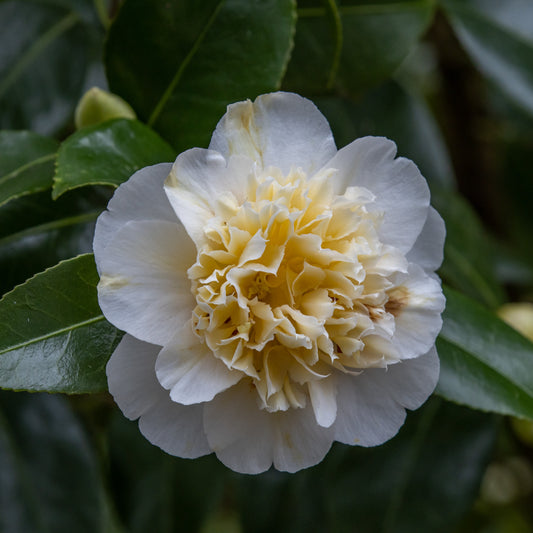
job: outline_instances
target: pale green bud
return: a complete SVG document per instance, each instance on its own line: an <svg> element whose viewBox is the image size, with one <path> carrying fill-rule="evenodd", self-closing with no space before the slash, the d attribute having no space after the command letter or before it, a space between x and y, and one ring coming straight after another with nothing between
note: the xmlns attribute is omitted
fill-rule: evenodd
<svg viewBox="0 0 533 533"><path fill-rule="evenodd" d="M116 95L96 87L93 87L86 92L81 99L78 104L75 111L75 123L76 129L80 129L89 126L101 123L110 119L119 118L135 119L136 115L134 111L126 101Z"/></svg>

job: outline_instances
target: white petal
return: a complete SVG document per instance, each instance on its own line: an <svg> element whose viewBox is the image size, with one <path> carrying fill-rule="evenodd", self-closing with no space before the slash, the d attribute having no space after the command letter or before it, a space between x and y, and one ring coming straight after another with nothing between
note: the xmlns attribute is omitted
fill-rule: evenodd
<svg viewBox="0 0 533 533"><path fill-rule="evenodd" d="M316 422L314 412L310 405L302 409L292 409L270 413L259 408L257 404L257 394L247 383L242 382L214 398L205 408L204 424L209 444L223 463L237 472L253 474L265 471L273 464L277 470L292 472L315 465L323 459L333 442L333 429L320 427Z"/></svg>
<svg viewBox="0 0 533 533"><path fill-rule="evenodd" d="M242 377L242 372L229 370L220 360L215 358L211 350L194 335L188 322L181 330L161 351L157 359L156 368L156 374L159 381L164 388L170 390L170 396L173 401L186 405L190 405L210 401L218 394L238 382Z"/></svg>
<svg viewBox="0 0 533 533"><path fill-rule="evenodd" d="M375 202L367 206L370 209L384 212L384 218L379 230L379 234L382 241L393 246L406 253L412 248L426 221L429 204L429 190L426 182L413 162L404 158L394 159L396 152L396 145L388 139L379 137L363 137L342 148L324 167L338 170L331 178L337 194L343 195L349 186L365 187L376 196Z"/></svg>
<svg viewBox="0 0 533 533"><path fill-rule="evenodd" d="M212 453L204 432L203 422L204 404L185 406L174 402L166 395L165 400L156 405L139 419L139 428L142 434L153 444L159 447L164 451L172 455L184 458L195 458Z"/></svg>
<svg viewBox="0 0 533 533"><path fill-rule="evenodd" d="M397 311L395 319L395 331L391 341L402 359L413 358L427 352L434 344L436 338L442 327L442 319L441 314L445 307L445 301L440 282L437 277L426 273L417 265L409 264L408 277L400 284L407 290L406 305Z"/></svg>
<svg viewBox="0 0 533 533"><path fill-rule="evenodd" d="M168 453L182 457L193 458L208 454L212 451L209 446L203 430L203 406L186 407L172 402L166 390L161 387L155 375L155 363L160 347L140 341L126 334L119 344L108 363L106 368L108 379L109 389L119 407L128 418L133 419L140 417L139 426L142 433L150 442L158 446Z"/></svg>
<svg viewBox="0 0 533 533"><path fill-rule="evenodd" d="M433 391L438 380L439 363L436 351L433 347L428 353L415 359L402 361L385 369L367 369L357 376L343 375L338 376L338 410L337 419L333 427L335 431L335 440L351 445L372 446L379 445L393 437L403 424L405 417L405 408L415 409L425 402Z"/></svg>
<svg viewBox="0 0 533 533"><path fill-rule="evenodd" d="M209 403L205 405L204 416L204 425L209 445L223 463L234 471L250 474L260 473L271 467L273 461L274 429L274 417L267 412L258 408L257 403L257 393L244 381L237 385L217 396Z"/></svg>
<svg viewBox="0 0 533 533"><path fill-rule="evenodd" d="M157 380L155 373L155 361L161 347L146 343L125 334L107 364L106 369L109 390L125 416L131 420L137 419L160 401L162 394L169 397Z"/></svg>
<svg viewBox="0 0 533 533"><path fill-rule="evenodd" d="M108 204L107 209L99 217L96 225L93 245L97 266L99 266L100 258L104 249L119 229L128 222L135 220L160 220L172 222L176 222L177 218L163 190L163 184L172 167L172 163L162 163L152 166L146 167L133 174L131 178L118 187Z"/></svg>
<svg viewBox="0 0 533 533"><path fill-rule="evenodd" d="M413 247L406 256L409 262L417 264L428 271L436 271L440 266L443 259L443 251L446 234L446 230L444 222L442 218L434 208L430 207L428 213L427 219L421 232Z"/></svg>
<svg viewBox="0 0 533 533"><path fill-rule="evenodd" d="M231 201L231 197L242 203L247 187L247 180L254 162L244 157L237 156L226 159L217 151L194 148L179 155L174 164L165 184L165 192L175 212L196 244L200 247L205 241L204 229L208 220L216 215L217 210L221 208L220 202Z"/></svg>
<svg viewBox="0 0 533 533"><path fill-rule="evenodd" d="M179 222L174 223L159 221L128 222L117 232L100 257L100 282L98 286L98 294L100 306L107 319L117 327L144 341L163 346L168 342L183 323L190 318L195 302L190 290L190 281L187 276L187 270L196 260L196 248Z"/></svg>
<svg viewBox="0 0 533 533"><path fill-rule="evenodd" d="M278 167L286 174L290 169L300 167L310 176L321 168L336 152L336 146L328 122L312 102L296 94L279 92L260 96L252 103L250 100L228 106L226 114L219 122L211 140L210 147L227 157L233 154L244 155L260 163L263 168L270 166Z"/></svg>
<svg viewBox="0 0 533 533"><path fill-rule="evenodd" d="M312 407L308 405L302 409L290 409L285 412L272 413L277 419L277 437L274 450L274 467L281 471L295 472L301 469L315 465L323 459L329 450L334 439L334 431L332 427L327 428L317 425Z"/></svg>
<svg viewBox="0 0 533 533"><path fill-rule="evenodd" d="M390 379L394 383L392 387L392 391L397 402L410 410L414 410L420 407L427 399L434 390L438 381L440 368L440 364L436 348L434 346L425 354L412 360L402 361L388 368L387 373L392 374Z"/></svg>
<svg viewBox="0 0 533 533"><path fill-rule="evenodd" d="M321 426L326 428L331 426L335 420L337 411L336 396L336 384L334 376L330 376L324 379L316 381L309 381L308 386L312 407L316 418L316 422Z"/></svg>

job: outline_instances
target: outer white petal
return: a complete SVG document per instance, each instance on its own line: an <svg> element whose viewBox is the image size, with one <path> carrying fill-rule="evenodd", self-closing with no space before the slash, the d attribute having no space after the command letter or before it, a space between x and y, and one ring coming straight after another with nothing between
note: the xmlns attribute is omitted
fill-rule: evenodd
<svg viewBox="0 0 533 533"><path fill-rule="evenodd" d="M261 473L271 467L273 460L273 448L276 437L275 432L275 417L257 407L257 393L244 381L237 385L217 396L205 406L204 415L204 427L209 445L223 463L234 471L251 474Z"/></svg>
<svg viewBox="0 0 533 533"><path fill-rule="evenodd" d="M277 470L292 472L315 465L323 459L329 450L334 439L334 432L333 427L326 428L317 425L312 407L308 405L302 409L290 409L285 412L274 413L277 419L277 437L274 450L274 465Z"/></svg>
<svg viewBox="0 0 533 533"><path fill-rule="evenodd" d="M434 208L430 207L428 213L423 229L413 247L406 256L409 262L417 264L426 270L433 272L439 268L443 259L443 251L446 234L446 230L444 222L442 218Z"/></svg>
<svg viewBox="0 0 533 533"><path fill-rule="evenodd" d="M427 352L435 342L436 338L442 327L442 319L441 314L445 307L445 298L442 292L440 281L437 276L429 275L417 265L410 264L408 268L408 277L401 284L407 291L406 304L397 313L395 320L395 332L391 340L401 359L407 359L415 357Z"/></svg>
<svg viewBox="0 0 533 533"><path fill-rule="evenodd" d="M191 293L187 270L194 262L196 257L196 249L181 224L159 221L128 222L117 232L100 257L100 282L98 286L98 294L100 306L107 319L117 327L144 341L162 346L168 342L185 321L189 319L195 302Z"/></svg>
<svg viewBox="0 0 533 533"><path fill-rule="evenodd" d="M172 222L177 222L176 216L163 190L163 184L172 167L172 163L162 163L152 166L146 167L133 174L131 178L118 187L108 204L107 209L99 217L96 225L93 246L97 265L99 268L99 262L103 251L114 235L124 224L133 220L160 220Z"/></svg>
<svg viewBox="0 0 533 533"><path fill-rule="evenodd" d="M245 155L258 162L264 167L275 166L287 174L290 169L299 167L311 175L321 168L336 153L336 146L328 122L312 102L296 94L279 92L260 96L254 101L241 102L228 106L226 114L219 122L211 140L210 147L228 157L233 154Z"/></svg>
<svg viewBox="0 0 533 533"><path fill-rule="evenodd" d="M405 408L415 409L424 403L433 391L438 380L439 370L439 361L434 346L428 353L415 359L402 361L385 369L367 369L357 376L347 375L340 375L338 379L338 410L337 419L333 427L335 431L335 440L351 445L372 446L381 444L394 436L402 425L405 418Z"/></svg>
<svg viewBox="0 0 533 533"><path fill-rule="evenodd" d="M190 405L210 401L219 393L227 389L239 381L242 377L242 373L238 371L231 371L219 360L214 357L210 349L204 344L192 333L189 321L172 340L161 350L156 363L156 374L159 381L164 388L170 390L170 396L173 401L186 405Z"/></svg>
<svg viewBox="0 0 533 533"><path fill-rule="evenodd" d="M427 184L414 163L404 158L394 159L396 154L396 146L394 142L382 137L363 137L342 148L324 167L338 170L331 178L337 194L344 194L348 186L358 186L368 188L376 197L375 203L368 205L370 209L384 212L384 218L379 230L380 239L385 243L394 246L405 254L410 250L421 232L427 218L430 196Z"/></svg>
<svg viewBox="0 0 533 533"><path fill-rule="evenodd" d="M223 463L237 472L252 474L263 472L273 464L277 470L293 472L316 464L322 460L328 451L333 441L333 430L317 425L313 410L310 405L304 408L272 413L259 409L255 392L247 383L243 382L217 396L205 406L204 424L209 444Z"/></svg>
<svg viewBox="0 0 533 533"><path fill-rule="evenodd" d="M108 379L109 389L119 407L128 418L133 420L140 417L139 426L142 433L148 440L170 454L192 459L212 452L209 446L203 430L203 406L183 406L172 402L166 390L161 387L155 375L155 363L160 347L140 341L126 334L119 344L108 363L106 368Z"/></svg>
<svg viewBox="0 0 533 533"><path fill-rule="evenodd" d="M192 238L200 247L205 240L204 232L207 221L224 208L224 204L229 203L231 208L235 201L244 201L248 178L253 166L253 161L245 157L237 156L226 159L217 151L194 148L179 155L175 162L165 183L165 192L175 212Z"/></svg>

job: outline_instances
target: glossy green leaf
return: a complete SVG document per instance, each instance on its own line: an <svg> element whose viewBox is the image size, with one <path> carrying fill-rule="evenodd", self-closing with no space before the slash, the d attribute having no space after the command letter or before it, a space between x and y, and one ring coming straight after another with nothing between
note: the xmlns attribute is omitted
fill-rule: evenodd
<svg viewBox="0 0 533 533"><path fill-rule="evenodd" d="M243 533L303 533L329 531L337 533L408 533L415 531L450 532L474 499L494 441L495 429L493 417L437 400L433 400L417 412L409 414L407 420L398 435L383 445L373 448L364 448L335 445L323 462L315 467L292 475L271 471L257 476L241 478L241 510L243 518Z"/></svg>
<svg viewBox="0 0 533 533"><path fill-rule="evenodd" d="M525 418L533 419L533 344L490 312L475 302L455 291L446 288L447 305L444 315L444 324L437 343L441 364L441 372L437 392L446 399L478 409Z"/></svg>
<svg viewBox="0 0 533 533"><path fill-rule="evenodd" d="M55 155L58 145L56 141L31 132L1 131L0 136L0 205L18 197L47 189L51 187L54 170Z"/></svg>
<svg viewBox="0 0 533 533"><path fill-rule="evenodd" d="M468 202L457 193L440 189L432 197L433 204L445 220L447 233L444 251L444 261L439 272L447 283L490 308L494 309L503 304L505 300L504 293L495 276L494 267L495 248L485 228Z"/></svg>
<svg viewBox="0 0 533 533"><path fill-rule="evenodd" d="M274 90L280 85L290 52L295 21L294 0L264 0L260 2L245 0L206 0L202 2L191 0L177 2L134 0L128 0L123 6L110 31L106 51L106 67L111 90L124 98L133 106L139 117L153 127L179 151L195 146L207 146L213 130L228 104Z"/></svg>
<svg viewBox="0 0 533 533"><path fill-rule="evenodd" d="M120 333L105 320L98 306L96 288L98 277L92 255L86 254L63 262L37 275L5 295L0 301L0 388L34 391L81 393L101 391L106 389L105 365L120 338Z"/></svg>
<svg viewBox="0 0 533 533"><path fill-rule="evenodd" d="M110 462L114 476L112 480L117 496L117 510L130 533L149 533L198 532L221 495L223 483L227 477L228 470L212 455L192 461L171 456L151 444L141 435L137 423L127 420L118 412L112 421L109 433Z"/></svg>
<svg viewBox="0 0 533 533"><path fill-rule="evenodd" d="M152 130L136 120L118 119L94 126L85 128L76 133L63 142L58 151L56 171L54 178L53 197L56 198L68 190L88 185L110 185L116 187L126 180L135 172L143 167L163 162L172 162L176 156L175 151Z"/></svg>
<svg viewBox="0 0 533 533"><path fill-rule="evenodd" d="M531 22L533 15L533 4L528 0L515 0L508 2L496 2L492 0L440 0L461 42L481 72L524 109L533 115L533 33L531 29Z"/></svg>
<svg viewBox="0 0 533 533"><path fill-rule="evenodd" d="M298 2L298 19L294 51L284 82L285 88L305 94L316 94L335 87L353 94L359 93L390 77L419 39L432 19L434 4L429 0L414 0L408 1L390 0L380 1L358 0L341 2L308 0L304 2Z"/></svg>
<svg viewBox="0 0 533 533"><path fill-rule="evenodd" d="M24 0L0 1L0 111L0 129L30 129L43 134L54 133L68 121L81 94L90 68L97 61L102 35L89 0L64 0L36 2Z"/></svg>
<svg viewBox="0 0 533 533"><path fill-rule="evenodd" d="M35 274L55 265L60 261L84 253L92 252L92 244L95 222L98 215L106 206L111 192L106 188L86 188L70 192L53 202L49 190L15 199L0 207L0 295L5 293Z"/></svg>
<svg viewBox="0 0 533 533"><path fill-rule="evenodd" d="M88 437L70 409L67 401L59 396L36 394L1 392L0 397L0 498L0 532L5 533L92 533L104 531L103 484L98 473L99 469Z"/></svg>

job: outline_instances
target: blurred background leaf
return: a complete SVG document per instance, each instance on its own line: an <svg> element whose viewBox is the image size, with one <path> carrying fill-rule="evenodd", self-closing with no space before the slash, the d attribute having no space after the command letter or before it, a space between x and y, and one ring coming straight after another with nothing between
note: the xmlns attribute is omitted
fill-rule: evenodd
<svg viewBox="0 0 533 533"><path fill-rule="evenodd" d="M214 510L222 495L224 484L228 477L228 470L212 455L192 461L170 456L148 442L140 433L137 423L128 421L118 413L112 419L109 432L109 450L111 483L117 498L116 504L118 512L130 533L172 533L177 531L190 532L199 531L207 516Z"/></svg>
<svg viewBox="0 0 533 533"><path fill-rule="evenodd" d="M0 2L0 129L29 129L41 134L57 134L72 118L74 109L85 88L92 84L104 82L100 58L103 29L98 21L91 0L10 0Z"/></svg>
<svg viewBox="0 0 533 533"><path fill-rule="evenodd" d="M530 21L533 20L533 4L527 0L512 0L504 3L493 0L440 0L453 25L456 32L466 50L471 56L479 70L529 113L533 115L533 34Z"/></svg>
<svg viewBox="0 0 533 533"><path fill-rule="evenodd" d="M58 144L52 139L44 137L29 131L0 131L0 206L13 199L21 196L45 190L51 187L54 170L54 162Z"/></svg>
<svg viewBox="0 0 533 533"><path fill-rule="evenodd" d="M111 532L111 518L98 462L88 437L64 398L42 394L10 393L3 391L0 396L0 530L4 533L71 533L75 531L80 533Z"/></svg>

